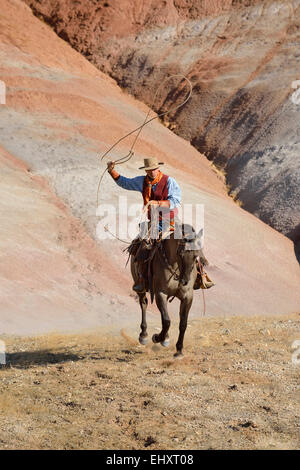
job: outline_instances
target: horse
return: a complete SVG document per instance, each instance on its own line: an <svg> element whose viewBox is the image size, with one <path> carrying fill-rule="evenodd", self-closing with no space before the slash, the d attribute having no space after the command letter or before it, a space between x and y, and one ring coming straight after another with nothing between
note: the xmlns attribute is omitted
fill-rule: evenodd
<svg viewBox="0 0 300 470"><path fill-rule="evenodd" d="M196 233L192 227L185 224L181 228L182 238L176 238L172 232L167 239L154 240L154 246L152 254L152 265L151 274L148 280L150 293L152 302L154 297L157 306L161 314L162 326L161 333L152 335L152 341L166 347L170 344L168 332L170 325L170 318L168 312L168 300L172 301L174 297L180 299L180 312L179 335L177 340L175 358L179 358L183 357L183 345L184 337L187 326L188 316L193 300L193 295L194 285L197 278L197 260L198 256L205 260L201 247L200 239L200 235ZM146 314L148 303L146 292L138 293L142 315L141 328L139 339L140 344L145 345L148 341ZM131 273L135 283L138 278L138 270L135 261L135 256L131 253L130 259ZM191 241L193 245L191 248Z"/></svg>

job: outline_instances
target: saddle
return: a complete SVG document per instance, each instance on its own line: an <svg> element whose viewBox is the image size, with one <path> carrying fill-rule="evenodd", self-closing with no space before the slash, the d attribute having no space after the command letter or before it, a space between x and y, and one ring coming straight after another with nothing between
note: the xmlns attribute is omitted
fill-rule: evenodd
<svg viewBox="0 0 300 470"><path fill-rule="evenodd" d="M141 239L138 237L134 239L126 250L129 254L126 266L131 255L134 257L134 262L139 263L139 270L144 282L143 286L136 284L133 288L137 293L142 286L144 292L150 292L151 302L152 304L154 298L153 285L153 270L152 268L154 256L158 249L163 249L163 242L165 235L156 240L149 241L145 239ZM194 286L194 290L201 289L207 289L215 285L204 270L204 266L208 264L208 262L203 254L201 249L201 254L197 260L197 277Z"/></svg>

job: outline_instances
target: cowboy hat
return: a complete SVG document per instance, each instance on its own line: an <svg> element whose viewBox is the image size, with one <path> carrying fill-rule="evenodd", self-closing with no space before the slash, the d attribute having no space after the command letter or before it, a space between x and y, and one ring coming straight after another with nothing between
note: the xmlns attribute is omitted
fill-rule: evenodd
<svg viewBox="0 0 300 470"><path fill-rule="evenodd" d="M156 158L147 158L145 159L144 160L144 166L140 167L139 168L139 169L152 170L153 170L159 167L159 165L163 165L165 163L161 162L158 162Z"/></svg>

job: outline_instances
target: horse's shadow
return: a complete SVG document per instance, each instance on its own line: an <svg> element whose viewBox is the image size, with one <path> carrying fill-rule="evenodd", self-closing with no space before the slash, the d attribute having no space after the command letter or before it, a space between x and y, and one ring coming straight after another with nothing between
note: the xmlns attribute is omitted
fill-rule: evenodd
<svg viewBox="0 0 300 470"><path fill-rule="evenodd" d="M83 359L83 357L72 353L56 352L50 352L47 350L37 350L35 351L29 351L9 353L6 354L6 367L10 367L22 369L27 369L31 367L38 366L46 366L52 364L59 364L71 361L78 361Z"/></svg>

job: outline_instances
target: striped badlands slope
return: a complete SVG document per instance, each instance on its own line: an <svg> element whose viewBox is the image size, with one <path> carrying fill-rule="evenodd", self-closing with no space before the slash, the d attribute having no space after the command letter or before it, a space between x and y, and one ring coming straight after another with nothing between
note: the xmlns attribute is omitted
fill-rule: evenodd
<svg viewBox="0 0 300 470"><path fill-rule="evenodd" d="M1 220L0 231L0 332L24 334L53 330L69 330L102 326L118 328L122 325L140 325L139 307L132 293L129 269L125 268L126 256L122 251L127 245L113 239L99 240L95 234L99 220L96 214L96 195L99 176L105 167L98 157L117 139L143 122L148 108L123 92L114 81L100 72L33 15L30 9L20 0L2 0L0 23L0 78L6 85L6 104L0 104L0 166L1 170L0 201ZM175 177L182 186L184 203L205 204L205 253L210 262L209 272L217 285L206 294L207 315L261 315L290 313L300 311L300 273L291 241L236 205L226 194L223 181L205 158L187 143L155 120L143 131L129 163L119 167L123 175L132 176L139 174L137 168L144 157L155 156L165 163L165 172ZM101 202L117 210L119 197L126 194L107 176L101 187ZM192 317L200 316L203 308L201 292L197 290L191 312ZM125 156L132 141L126 139L111 157ZM128 193L128 203L141 203L140 195ZM178 304L174 301L169 307L177 321ZM151 318L159 324L156 308L151 306Z"/></svg>

